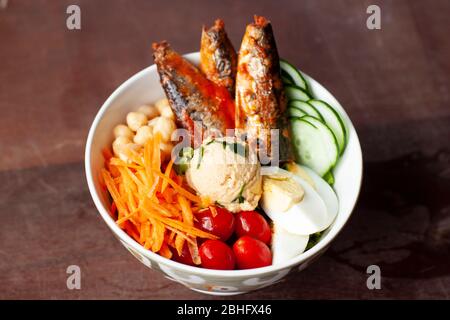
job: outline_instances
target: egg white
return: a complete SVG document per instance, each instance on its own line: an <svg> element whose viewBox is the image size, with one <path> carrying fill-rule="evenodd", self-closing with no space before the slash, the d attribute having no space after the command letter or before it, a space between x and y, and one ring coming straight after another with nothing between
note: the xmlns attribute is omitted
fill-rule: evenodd
<svg viewBox="0 0 450 320"><path fill-rule="evenodd" d="M308 243L309 239L309 235L299 235L291 233L287 231L282 227L276 223L274 223L272 237L272 242L271 246L272 252L272 264L274 265L282 263L289 260L294 257L304 252Z"/></svg>
<svg viewBox="0 0 450 320"><path fill-rule="evenodd" d="M261 202L261 207L272 220L287 231L294 234L306 236L326 229L332 222L332 215L328 213L327 207L317 191L308 183L299 177L287 171L277 167L272 167L263 169L261 173L271 175L276 174L287 175L299 183L305 192L303 200L295 204L286 211L282 212L283 211L270 210L269 204L264 201L264 196Z"/></svg>
<svg viewBox="0 0 450 320"><path fill-rule="evenodd" d="M338 199L334 191L331 186L314 171L306 166L299 165L309 176L313 181L315 185L315 189L318 193L324 202L327 208L328 214L329 215L328 219L330 226L332 222L333 222L337 215L339 210L339 204Z"/></svg>

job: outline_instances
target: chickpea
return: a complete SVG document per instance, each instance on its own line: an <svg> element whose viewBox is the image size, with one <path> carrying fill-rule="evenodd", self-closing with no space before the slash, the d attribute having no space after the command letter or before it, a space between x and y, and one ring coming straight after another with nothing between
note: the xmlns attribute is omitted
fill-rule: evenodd
<svg viewBox="0 0 450 320"><path fill-rule="evenodd" d="M126 118L128 127L133 131L135 132L142 126L146 124L148 120L146 115L142 113L138 112L129 112Z"/></svg>
<svg viewBox="0 0 450 320"><path fill-rule="evenodd" d="M160 115L158 110L155 106L151 105L142 105L142 106L138 108L137 112L138 112L142 113L146 115L148 119L152 119Z"/></svg>
<svg viewBox="0 0 450 320"><path fill-rule="evenodd" d="M161 155L163 159L170 159L171 157L171 153L173 148L173 144L172 143L168 143L162 142L160 144Z"/></svg>
<svg viewBox="0 0 450 320"><path fill-rule="evenodd" d="M157 122L158 122L160 117L156 117L154 118L149 121L147 125L152 128L154 127Z"/></svg>
<svg viewBox="0 0 450 320"><path fill-rule="evenodd" d="M141 145L143 146L147 141L153 137L153 131L151 127L147 126L143 126L138 129L134 138L134 142L139 145Z"/></svg>
<svg viewBox="0 0 450 320"><path fill-rule="evenodd" d="M161 99L155 103L155 106L161 116L174 120L174 114L171 108L167 99Z"/></svg>
<svg viewBox="0 0 450 320"><path fill-rule="evenodd" d="M115 127L113 132L116 139L117 138L122 136L132 140L134 135L133 133L128 126L123 124L120 124Z"/></svg>
<svg viewBox="0 0 450 320"><path fill-rule="evenodd" d="M154 119L158 119L153 126L153 134L160 133L161 137L162 142L169 142L171 138L171 136L173 132L176 128L176 126L173 120L161 116L157 118Z"/></svg>
<svg viewBox="0 0 450 320"><path fill-rule="evenodd" d="M141 146L137 144L132 143L130 139L126 138L127 137L119 136L121 137L116 138L113 143L112 145L113 149L115 155L125 162L129 162L129 159L127 155L129 151L129 150L133 150L138 151Z"/></svg>
<svg viewBox="0 0 450 320"><path fill-rule="evenodd" d="M133 143L128 143L122 147L122 150L120 154L119 153L119 158L124 161L129 163L133 162L129 158L127 154L128 154L129 150L133 150L137 152L138 152L141 147L141 146L138 145Z"/></svg>
<svg viewBox="0 0 450 320"><path fill-rule="evenodd" d="M161 108L166 107L164 106L169 106L169 103L167 98L161 98L163 99L159 99L155 104L155 107L159 110Z"/></svg>
<svg viewBox="0 0 450 320"><path fill-rule="evenodd" d="M123 153L123 149L127 144L131 143L131 142L130 138L123 136L118 136L114 141L112 145L113 149L115 155L118 156L122 153Z"/></svg>

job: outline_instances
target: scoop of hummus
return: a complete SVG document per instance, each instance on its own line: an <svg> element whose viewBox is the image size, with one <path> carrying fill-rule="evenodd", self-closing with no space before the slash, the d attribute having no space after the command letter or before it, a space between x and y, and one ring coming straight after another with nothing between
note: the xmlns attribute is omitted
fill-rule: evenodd
<svg viewBox="0 0 450 320"><path fill-rule="evenodd" d="M186 172L186 177L189 184L200 196L227 209L232 212L251 210L255 209L261 196L262 190L262 181L260 173L261 166L255 153L250 151L248 145L244 142L232 137L227 137L223 138L211 138L204 141L201 146L194 151L194 155Z"/></svg>

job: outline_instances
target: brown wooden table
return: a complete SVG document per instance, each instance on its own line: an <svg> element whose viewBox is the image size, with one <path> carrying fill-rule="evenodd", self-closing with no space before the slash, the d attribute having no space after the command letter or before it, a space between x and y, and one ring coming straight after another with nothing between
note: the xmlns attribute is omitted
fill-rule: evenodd
<svg viewBox="0 0 450 320"><path fill-rule="evenodd" d="M277 298L325 299L346 298L358 299L399 298L450 298L450 46L449 1L376 1L381 6L382 30L368 30L366 9L373 1L151 1L9 0L0 15L0 298L76 299L135 298L141 299L204 298L148 269L131 256L114 238L97 213L89 194L84 175L83 154L88 129L101 104L118 85L135 73L152 63L150 45L152 41L168 39L179 52L198 51L201 24L210 24L217 16L224 19L231 39L238 49L245 26L255 13L267 16L273 23L280 53L330 89L345 107L358 131L362 144L365 162L362 194L352 219L325 255L305 271L294 275L287 281L241 297L250 299ZM70 4L80 4L83 27L79 32L66 29L66 7ZM82 289L70 291L66 287L66 267L72 264L80 265L82 272ZM382 275L382 290L368 290L366 268L372 264L380 265Z"/></svg>

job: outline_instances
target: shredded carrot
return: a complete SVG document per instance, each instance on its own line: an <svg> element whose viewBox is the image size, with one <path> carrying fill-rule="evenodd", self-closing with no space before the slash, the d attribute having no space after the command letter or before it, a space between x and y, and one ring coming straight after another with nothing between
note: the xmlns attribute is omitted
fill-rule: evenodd
<svg viewBox="0 0 450 320"><path fill-rule="evenodd" d="M172 257L172 253L170 249L166 243L162 243L164 244L162 245L160 251L159 249L159 253L160 255L169 259Z"/></svg>
<svg viewBox="0 0 450 320"><path fill-rule="evenodd" d="M152 169L157 172L162 172L160 171L161 165L161 156L160 149L161 135L159 132L155 134L153 143L152 158Z"/></svg>
<svg viewBox="0 0 450 320"><path fill-rule="evenodd" d="M186 234L181 231L180 231L169 226L166 226L167 229L172 231L172 232L176 233L177 237L180 237L186 241L192 243L194 243L192 238L187 236Z"/></svg>
<svg viewBox="0 0 450 320"><path fill-rule="evenodd" d="M110 164L118 167L125 167L135 169L140 169L143 168L139 165L134 164L130 163L128 163L124 161L119 158L114 157L109 160L109 162Z"/></svg>
<svg viewBox="0 0 450 320"><path fill-rule="evenodd" d="M218 213L217 212L216 208L213 206L209 206L209 208L211 212L212 217L216 217Z"/></svg>
<svg viewBox="0 0 450 320"><path fill-rule="evenodd" d="M180 255L181 256L184 244L185 244L186 238L179 234L177 234L175 240L175 248L177 251L178 255Z"/></svg>
<svg viewBox="0 0 450 320"><path fill-rule="evenodd" d="M176 218L181 217L180 211L175 205L170 202L166 202L165 205L165 206L171 213L173 218Z"/></svg>
<svg viewBox="0 0 450 320"><path fill-rule="evenodd" d="M144 222L142 225L142 227L140 235L140 243L146 243L146 241L149 237L150 233L150 224L148 222Z"/></svg>
<svg viewBox="0 0 450 320"><path fill-rule="evenodd" d="M164 199L169 205L173 203L174 201L174 197L175 193L174 193L172 188L167 188L164 190L165 191L161 193ZM164 180L163 184L165 182Z"/></svg>
<svg viewBox="0 0 450 320"><path fill-rule="evenodd" d="M151 160L152 158L152 153L153 145L152 147L153 140L151 139L150 138L144 146L144 152L143 150L144 156L144 164L143 168L145 171L145 176L148 181L148 183L153 184L152 181L153 181L152 166Z"/></svg>
<svg viewBox="0 0 450 320"><path fill-rule="evenodd" d="M178 198L178 202L180 205L182 213L183 221L184 222L189 225L192 226L193 224L193 216L189 203L186 198L181 195L178 195L177 200Z"/></svg>
<svg viewBox="0 0 450 320"><path fill-rule="evenodd" d="M124 216L118 217L117 221L116 219L116 224L121 225L125 222L132 218L134 218L132 217L138 213L139 212L135 211L133 212L132 212Z"/></svg>
<svg viewBox="0 0 450 320"><path fill-rule="evenodd" d="M125 151L125 154L128 158L130 160L136 164L143 166L144 164L143 157L136 151L131 148L127 148L123 151Z"/></svg>
<svg viewBox="0 0 450 320"><path fill-rule="evenodd" d="M164 242L164 237L165 229L164 225L160 222L158 221L154 221L153 224L154 228L153 229L152 235L153 243L151 250L154 252L158 252L161 248Z"/></svg>
<svg viewBox="0 0 450 320"><path fill-rule="evenodd" d="M175 180L178 185L182 186L183 181L183 177L181 176L176 175L174 180Z"/></svg>
<svg viewBox="0 0 450 320"><path fill-rule="evenodd" d="M103 149L102 150L102 154L105 161L106 162L108 162L113 156L112 152L110 148L105 148Z"/></svg>
<svg viewBox="0 0 450 320"><path fill-rule="evenodd" d="M129 148L125 151L126 161L113 155L109 149L104 149L105 169L101 170L100 181L112 198L110 211L117 224L136 241L146 249L150 250L170 259L172 255L171 247L180 255L186 243L195 264L200 264L197 240L198 238L209 239L218 239L218 237L195 227L194 224L196 212L205 207L205 200L194 194L187 184L183 176L178 176L173 169L174 159L162 161L160 146L161 138L160 134L156 134L153 138L148 140L142 148L138 149Z"/></svg>
<svg viewBox="0 0 450 320"><path fill-rule="evenodd" d="M116 178L120 176L120 174L117 167L113 165L109 162L107 162L105 166L111 174L112 177Z"/></svg>
<svg viewBox="0 0 450 320"><path fill-rule="evenodd" d="M187 225L182 222L172 219L160 216L160 215L151 212L144 208L143 210L144 214L149 216L150 217L162 222L169 226L193 236L210 239L218 239L218 237L216 236L201 230L192 226Z"/></svg>
<svg viewBox="0 0 450 320"><path fill-rule="evenodd" d="M126 206L124 202L123 204L122 198L118 190L117 189L115 184L109 172L103 169L102 171L105 184L118 209L119 213L123 213L127 212Z"/></svg>
<svg viewBox="0 0 450 320"><path fill-rule="evenodd" d="M152 242L152 238L150 237L149 237L145 240L144 247L145 249L150 250L153 244Z"/></svg>
<svg viewBox="0 0 450 320"><path fill-rule="evenodd" d="M115 203L114 200L111 204L110 209L110 215L114 218L116 217L117 213L117 208Z"/></svg>
<svg viewBox="0 0 450 320"><path fill-rule="evenodd" d="M167 242L170 246L174 246L174 241L176 234L174 231L170 230L170 233L168 237L167 238Z"/></svg>
<svg viewBox="0 0 450 320"><path fill-rule="evenodd" d="M124 228L127 233L133 237L135 241L139 242L139 237L140 237L136 230L136 228L133 228L132 224L131 224L127 222L127 223L124 224Z"/></svg>
<svg viewBox="0 0 450 320"><path fill-rule="evenodd" d="M155 172L158 176L165 180L173 187L175 191L189 199L190 201L198 203L201 203L202 201L199 197L191 193L182 187L174 181L166 176L159 172Z"/></svg>
<svg viewBox="0 0 450 320"><path fill-rule="evenodd" d="M159 177L157 176L155 180L153 182L151 186L149 192L148 190L147 197L149 198L153 198L156 192L159 181Z"/></svg>
<svg viewBox="0 0 450 320"><path fill-rule="evenodd" d="M171 171L174 161L173 157L169 162L166 168L165 172L165 176L166 178L170 178L170 175ZM161 189L161 193L165 193L164 192L168 185L168 183L167 179L165 179L162 184Z"/></svg>
<svg viewBox="0 0 450 320"><path fill-rule="evenodd" d="M188 241L188 248L192 258L192 261L195 263L193 264L200 265L201 263L201 259L199 255L199 251L196 239L194 239L194 243L189 243Z"/></svg>

